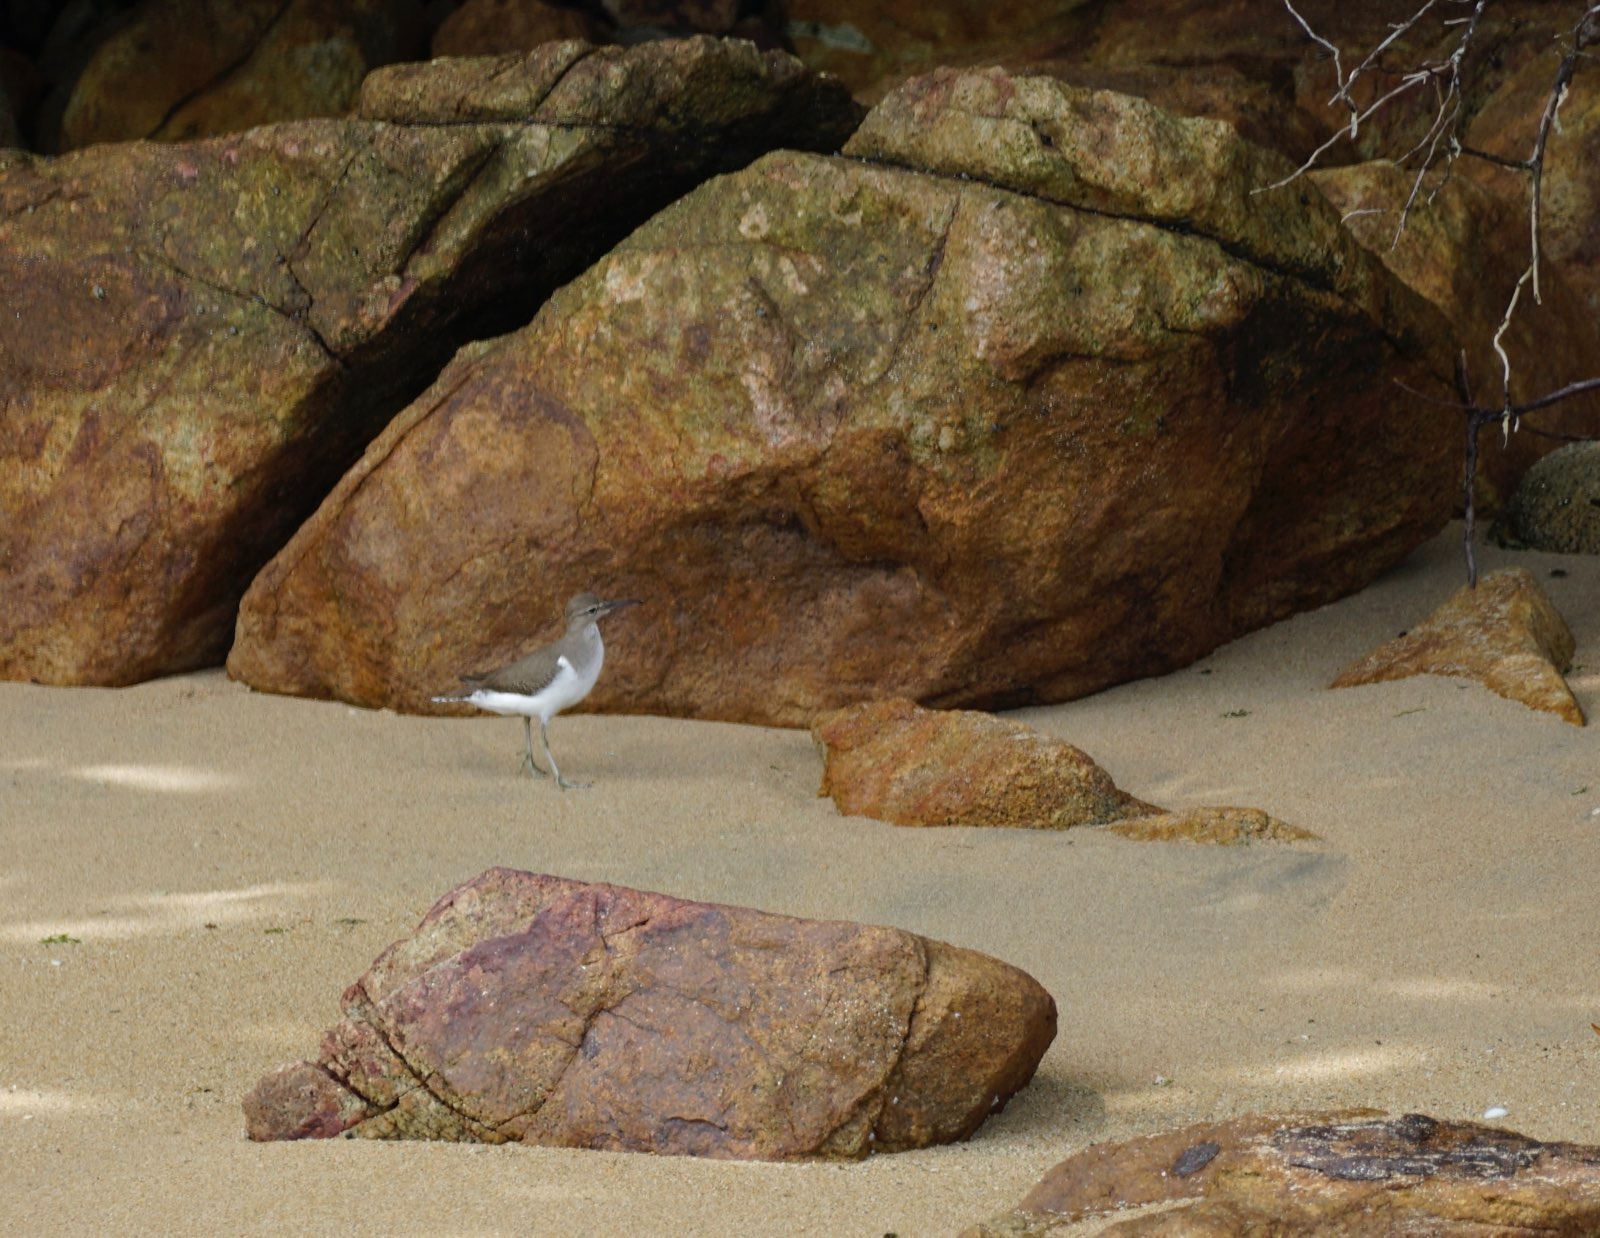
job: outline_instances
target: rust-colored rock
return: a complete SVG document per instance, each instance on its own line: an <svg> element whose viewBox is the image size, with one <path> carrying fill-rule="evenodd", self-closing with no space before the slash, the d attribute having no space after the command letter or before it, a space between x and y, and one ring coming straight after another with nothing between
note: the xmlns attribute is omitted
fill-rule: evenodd
<svg viewBox="0 0 1600 1238"><path fill-rule="evenodd" d="M1024 724L973 711L925 710L906 700L885 700L848 707L817 718L811 731L825 765L818 794L832 797L841 814L871 817L906 826L962 826L1064 829L1099 826L1137 840L1240 844L1256 841L1299 841L1316 837L1250 808L1202 808L1171 813L1121 791L1106 772L1081 750Z"/></svg>
<svg viewBox="0 0 1600 1238"><path fill-rule="evenodd" d="M1571 631L1530 572L1512 567L1484 575L1475 588L1464 586L1423 622L1344 669L1330 686L1342 688L1432 673L1478 679L1498 695L1555 714L1576 725L1584 725L1584 715L1563 677L1575 651Z"/></svg>
<svg viewBox="0 0 1600 1238"><path fill-rule="evenodd" d="M818 794L832 796L840 812L915 826L972 825L1061 829L1103 824L1162 811L1118 789L1109 775L1077 747L1021 724L974 711L928 711L906 700L887 700L848 707L817 719L811 732L824 757L824 769Z"/></svg>
<svg viewBox="0 0 1600 1238"><path fill-rule="evenodd" d="M1396 378L1446 396L1451 352L1444 318L1357 245L1319 194L1251 195L1284 164L1215 122L1178 119L1136 99L991 71L922 78L879 106L839 159L778 152L675 203L556 296L523 332L464 351L432 389L395 420L249 591L229 667L255 688L424 711L464 667L504 663L528 648L551 599L589 588L653 600L651 623L615 649L589 707L797 726L850 702L891 697L992 708L1061 700L1184 664L1237 634L1360 587L1444 524L1460 467L1456 425L1433 407L1395 400Z"/></svg>
<svg viewBox="0 0 1600 1238"><path fill-rule="evenodd" d="M98 147L53 161L0 152L0 286L28 290L0 331L0 652L0 677L109 686L221 662L232 636L237 601L249 582L390 416L425 386L463 339L524 324L544 297L661 205L704 177L742 163L773 144L835 146L854 123L856 110L838 83L822 82L789 57L698 38L625 50L556 43L528 56L395 67L368 77L359 119L298 122L189 145L130 144Z"/></svg>
<svg viewBox="0 0 1600 1238"><path fill-rule="evenodd" d="M1494 347L1495 332L1529 257L1527 205L1523 197L1502 197L1463 177L1452 177L1400 223L1401 211L1414 185L1414 173L1387 162L1373 162L1312 173L1313 181L1346 216L1349 229L1399 277L1448 316L1467 361L1467 375L1475 398L1481 402L1498 400L1503 367ZM1600 315L1577 294L1568 279L1572 267L1551 261L1541 271L1541 302L1526 295L1500 344L1513 364L1512 400L1527 401L1591 375L1600 352ZM1530 465L1559 446L1559 441L1518 431L1503 437L1499 424L1490 424L1480 434L1476 498L1481 512L1501 509ZM1575 397L1537 415L1539 429L1569 434L1595 433L1600 427L1600 392ZM1436 408L1435 417L1460 417L1448 408Z"/></svg>
<svg viewBox="0 0 1600 1238"><path fill-rule="evenodd" d="M548 4L541 0L467 0L441 23L434 35L431 47L434 57L470 57L530 51L547 42L574 39L592 42L605 42L601 25L582 10Z"/></svg>
<svg viewBox="0 0 1600 1238"><path fill-rule="evenodd" d="M342 115L352 108L364 76L377 66L425 55L425 33L420 0L162 0L146 0L95 49L71 88L53 149L70 150L99 143L142 139L180 141L237 131L266 123Z"/></svg>
<svg viewBox="0 0 1600 1238"><path fill-rule="evenodd" d="M1028 1081L1055 1033L1056 1009L1049 995L1025 973L986 956L889 928L808 920L494 868L443 897L409 938L390 947L344 995L345 1020L327 1033L318 1062L299 1062L266 1076L244 1101L249 1136L258 1140L316 1137L441 1138L749 1159L854 1158L965 1138Z"/></svg>
<svg viewBox="0 0 1600 1238"><path fill-rule="evenodd" d="M1152 1205L1163 1205L1095 1231L1105 1235L1234 1238L1249 1236L1315 1234L1322 1238L1358 1238L1378 1234L1421 1234L1475 1238L1486 1235L1535 1234L1585 1235L1600 1232L1600 1147L1541 1141L1495 1127L1410 1114L1396 1118L1371 1109L1342 1112L1277 1116L1250 1115L1113 1144L1093 1145L1051 1169L1016 1210L970 1230L965 1238L1044 1238L1083 1221Z"/></svg>

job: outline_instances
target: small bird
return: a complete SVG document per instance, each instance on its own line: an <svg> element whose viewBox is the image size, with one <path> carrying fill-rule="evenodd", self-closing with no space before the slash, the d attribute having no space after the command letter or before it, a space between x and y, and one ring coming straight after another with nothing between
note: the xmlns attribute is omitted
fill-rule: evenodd
<svg viewBox="0 0 1600 1238"><path fill-rule="evenodd" d="M599 678L604 660L604 647L597 625L600 618L623 607L638 604L636 598L606 601L586 591L573 597L566 606L566 635L497 671L461 677L467 689L457 694L433 697L436 702L465 702L502 716L523 716L527 749L521 766L533 776L551 776L534 761L531 722L537 716L545 757L560 789L591 785L564 780L555 762L548 743L547 726L551 717L585 699Z"/></svg>

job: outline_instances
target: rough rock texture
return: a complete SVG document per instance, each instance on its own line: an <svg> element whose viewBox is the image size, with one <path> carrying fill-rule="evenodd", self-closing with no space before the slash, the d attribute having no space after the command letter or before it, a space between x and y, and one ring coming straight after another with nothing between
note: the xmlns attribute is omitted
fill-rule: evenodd
<svg viewBox="0 0 1600 1238"><path fill-rule="evenodd" d="M426 47L420 0L201 0L146 0L95 49L70 89L52 149L66 151L98 143L140 139L185 140L241 130L260 124L347 113L355 101L364 75L380 65L422 57Z"/></svg>
<svg viewBox="0 0 1600 1238"><path fill-rule="evenodd" d="M1319 836L1310 831L1283 822L1258 809L1243 807L1202 807L1122 820L1107 827L1108 831L1140 841L1178 841L1227 846L1246 846L1258 842L1307 842L1317 840Z"/></svg>
<svg viewBox="0 0 1600 1238"><path fill-rule="evenodd" d="M1594 171L1600 164L1600 87L1593 72L1581 66L1572 80L1546 148L1546 168L1541 189L1541 230L1542 274L1557 269L1586 302L1591 322L1600 318L1600 233L1593 224L1600 211L1600 185ZM1496 92L1476 118L1469 137L1478 148L1515 160L1529 158L1563 45L1550 39L1540 55L1529 60ZM1518 204L1526 202L1528 178L1479 160L1463 161L1463 169ZM1591 378L1594 366L1569 378ZM1564 7L1557 10L1564 22L1574 17Z"/></svg>
<svg viewBox="0 0 1600 1238"><path fill-rule="evenodd" d="M494 665L524 653L554 599L587 588L647 599L650 620L614 646L591 707L792 725L857 700L899 696L942 705L999 707L1065 699L1184 664L1237 634L1357 588L1443 525L1453 503L1459 442L1432 407L1396 404L1394 379L1443 393L1449 366L1445 321L1351 238L1316 191L1251 196L1282 163L1213 122L1180 120L1135 99L993 72L920 78L873 112L840 160L779 152L674 204L556 296L525 331L463 351L435 386L398 418L251 587L229 671L257 688L426 711L465 666Z"/></svg>
<svg viewBox="0 0 1600 1238"><path fill-rule="evenodd" d="M1600 1232L1600 1146L1542 1142L1500 1128L1410 1114L1395 1119L1373 1110L1281 1116L1250 1115L1118 1143L1091 1146L1051 1169L1015 1211L969 1230L966 1238L1035 1238L1066 1231L1077 1222L1148 1205L1168 1205L1094 1231L1105 1235L1234 1238L1315 1234L1322 1238L1352 1238L1380 1234L1421 1234L1467 1238L1517 1234L1579 1235Z"/></svg>
<svg viewBox="0 0 1600 1238"><path fill-rule="evenodd" d="M1390 162L1374 162L1313 172L1312 179L1335 206L1348 215L1348 228L1403 280L1448 316L1460 348L1466 352L1468 381L1478 402L1498 401L1503 367L1493 346L1494 333L1530 256L1526 201L1502 197L1463 177L1453 177L1411 214L1397 236L1401 213L1415 176ZM1541 304L1526 296L1500 344L1513 364L1512 399L1528 401L1596 371L1600 350L1600 317L1568 283L1569 266L1547 262L1541 274ZM1534 461L1559 446L1559 441L1520 432L1504 437L1496 424L1480 432L1477 496L1481 511L1502 509L1517 481ZM1539 429L1571 434L1600 433L1600 391L1572 399L1536 415ZM1460 426L1460 413L1438 407L1432 415Z"/></svg>
<svg viewBox="0 0 1600 1238"><path fill-rule="evenodd" d="M1109 775L1081 750L1031 727L978 712L924 710L908 700L884 700L850 707L821 716L811 730L825 766L818 794L832 797L841 813L918 826L967 825L1064 829L1156 814L1163 811L1118 789Z"/></svg>
<svg viewBox="0 0 1600 1238"><path fill-rule="evenodd" d="M392 945L344 996L345 1020L327 1033L318 1062L301 1062L268 1075L244 1101L249 1137L259 1140L313 1137L442 1138L754 1159L853 1158L965 1138L1027 1082L1056 1032L1056 1009L1050 996L1026 974L986 956L889 928L805 920L494 868L442 898L409 938Z"/></svg>
<svg viewBox="0 0 1600 1238"><path fill-rule="evenodd" d="M1528 471L1513 494L1503 521L1503 533L1522 545L1549 552L1600 554L1600 443L1571 443L1544 457Z"/></svg>
<svg viewBox="0 0 1600 1238"><path fill-rule="evenodd" d="M1425 621L1344 669L1330 686L1338 688L1398 679L1424 673L1476 678L1500 696L1555 714L1571 723L1584 726L1584 714L1561 675L1571 663L1575 642L1567 625L1530 572L1520 567L1485 574L1474 588L1465 585Z"/></svg>
<svg viewBox="0 0 1600 1238"><path fill-rule="evenodd" d="M818 794L832 796L841 814L871 817L906 826L965 826L1058 829L1107 825L1115 832L1141 840L1179 840L1225 844L1312 839L1316 836L1249 808L1209 808L1170 813L1119 790L1108 774L1080 749L1022 724L979 712L925 710L904 699L854 705L818 718L811 732L823 756L824 770Z"/></svg>
<svg viewBox="0 0 1600 1238"><path fill-rule="evenodd" d="M443 21L433 36L431 50L435 57L468 57L530 51L546 42L575 39L593 42L604 41L600 24L581 10L547 4L540 0L467 0Z"/></svg>
<svg viewBox="0 0 1600 1238"><path fill-rule="evenodd" d="M0 677L114 685L222 661L232 635L237 598L392 413L419 392L464 338L525 323L541 300L659 206L701 179L778 143L836 145L857 117L841 86L815 78L791 58L699 38L629 50L553 44L530 56L395 67L367 79L359 120L299 122L190 145L120 144L52 160L0 154L0 286L29 289L0 332L0 585Z"/></svg>

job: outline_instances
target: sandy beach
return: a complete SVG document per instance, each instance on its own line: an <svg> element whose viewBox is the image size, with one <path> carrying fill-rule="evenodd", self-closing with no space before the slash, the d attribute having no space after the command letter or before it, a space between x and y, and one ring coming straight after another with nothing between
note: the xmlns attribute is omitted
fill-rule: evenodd
<svg viewBox="0 0 1600 1238"><path fill-rule="evenodd" d="M1324 687L1346 663L1425 616L1464 581L1456 525L1364 593L1231 643L1193 667L1017 717L1084 748L1131 793L1167 806L1249 804L1322 836L1319 845L1228 848L1135 843L1102 834L902 828L842 816L815 793L821 767L806 733L641 717L563 716L550 729L562 771L595 787L565 794L516 774L523 732L514 719L420 719L254 693L215 670L115 691L0 684L0 1209L0 1231L19 1234L946 1234L1012 1206L1047 1168L1084 1145L1245 1112L1363 1105L1465 1119L1502 1105L1504 1125L1543 1139L1600 1140L1600 731L1534 712L1466 681L1429 677L1336 692ZM1030 971L1057 998L1061 1030L1032 1085L966 1144L842 1165L735 1164L538 1148L343 1141L258 1145L245 1140L239 1098L270 1068L314 1053L343 988L449 888L497 864L806 916L888 924L987 952ZM1593 559L1488 549L1480 565L1530 567L1574 630L1579 652L1569 681L1589 717L1600 715L1600 565Z"/></svg>

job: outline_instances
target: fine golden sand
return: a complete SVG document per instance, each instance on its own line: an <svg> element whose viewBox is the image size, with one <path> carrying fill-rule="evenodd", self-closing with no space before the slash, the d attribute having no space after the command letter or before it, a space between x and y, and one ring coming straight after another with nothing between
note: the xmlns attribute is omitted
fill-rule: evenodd
<svg viewBox="0 0 1600 1238"><path fill-rule="evenodd" d="M1017 716L1090 752L1128 792L1166 806L1248 804L1321 835L1321 844L1235 848L1139 843L1101 834L902 828L841 816L815 794L820 766L805 733L647 718L561 717L550 730L563 771L597 785L565 794L516 774L523 736L515 719L426 720L254 694L214 671L112 692L0 684L0 1229L13 1234L944 1235L1012 1206L1050 1165L1085 1145L1251 1110L1365 1105L1465 1119L1502 1105L1505 1125L1538 1137L1600 1142L1600 844L1600 727L1578 728L1462 681L1429 677L1332 692L1324 687L1346 663L1421 619L1462 583L1457 526L1362 594L1250 636L1177 673ZM574 1151L345 1141L258 1145L245 1141L239 1099L266 1070L314 1052L345 987L446 890L491 865L507 865L805 916L890 924L996 955L1033 973L1058 1000L1061 1030L1032 1085L967 1144L843 1165L736 1164ZM1572 687L1590 718L1600 714L1600 562L1489 549L1481 566L1529 566L1578 638Z"/></svg>

